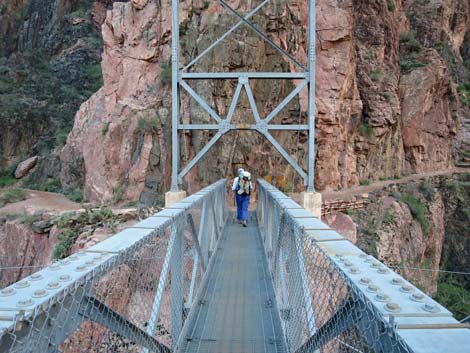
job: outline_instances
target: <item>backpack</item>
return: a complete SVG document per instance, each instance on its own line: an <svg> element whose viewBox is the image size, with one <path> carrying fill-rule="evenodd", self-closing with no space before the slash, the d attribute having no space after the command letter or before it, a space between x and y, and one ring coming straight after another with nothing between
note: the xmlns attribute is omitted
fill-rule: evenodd
<svg viewBox="0 0 470 353"><path fill-rule="evenodd" d="M237 188L237 194L240 195L250 195L252 186L251 185L251 174L245 171L239 175L238 183Z"/></svg>

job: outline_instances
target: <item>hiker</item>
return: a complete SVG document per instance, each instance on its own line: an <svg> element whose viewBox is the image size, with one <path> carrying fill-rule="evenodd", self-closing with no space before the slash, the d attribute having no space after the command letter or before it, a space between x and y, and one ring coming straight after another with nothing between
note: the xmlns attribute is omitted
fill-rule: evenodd
<svg viewBox="0 0 470 353"><path fill-rule="evenodd" d="M233 183L232 190L235 194L235 196L237 207L237 221L245 227L247 226L248 215L248 211L250 199L250 195L253 188L251 181L251 174L240 167L238 170L238 176L234 179Z"/></svg>

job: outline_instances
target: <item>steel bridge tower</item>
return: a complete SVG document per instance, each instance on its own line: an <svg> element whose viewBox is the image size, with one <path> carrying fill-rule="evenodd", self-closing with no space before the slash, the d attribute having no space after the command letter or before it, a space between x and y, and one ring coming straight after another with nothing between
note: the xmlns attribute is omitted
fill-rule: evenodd
<svg viewBox="0 0 470 353"><path fill-rule="evenodd" d="M229 5L226 0L217 0L229 13L238 18L239 22L227 31L184 67L180 67L179 38L180 33L178 0L172 0L172 169L171 192L178 192L184 177L223 135L233 130L252 130L257 131L267 139L302 178L307 192L314 192L315 131L315 78L316 56L316 0L309 0L308 23L308 63L307 67L298 62L293 56L280 47L249 20L258 13L270 0L264 0L247 14L243 15ZM299 72L189 72L190 68L243 24L254 32L300 70ZM294 90L264 119L260 117L250 84L250 79L272 79L301 80ZM237 79L238 83L226 117L220 116L187 82L198 79L230 80ZM303 170L297 162L291 156L276 140L269 131L274 130L308 131L308 152L307 171ZM217 132L207 144L184 167L180 166L179 133L183 130L216 130ZM298 95L306 86L308 90L308 125L276 125L270 123L292 99ZM213 124L182 124L180 120L180 90L185 90L213 119ZM255 124L247 125L233 124L232 119L243 88L245 89L254 118Z"/></svg>

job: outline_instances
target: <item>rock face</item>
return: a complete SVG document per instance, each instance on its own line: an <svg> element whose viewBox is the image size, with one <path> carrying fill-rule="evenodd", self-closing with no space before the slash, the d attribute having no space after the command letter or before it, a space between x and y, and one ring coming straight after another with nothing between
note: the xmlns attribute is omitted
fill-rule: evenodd
<svg viewBox="0 0 470 353"><path fill-rule="evenodd" d="M468 266L468 247L470 239L463 224L468 222L469 210L465 203L470 198L470 189L468 185L468 174L461 174L448 177L437 177L424 181L392 186L374 193L372 202L363 210L353 212L353 218L357 226L357 243L360 248L376 257L388 265L394 267L408 279L432 295L436 294L439 275L438 269L461 271ZM459 276L458 281L468 287L470 283L470 278L466 276Z"/></svg>
<svg viewBox="0 0 470 353"><path fill-rule="evenodd" d="M2 267L10 267L12 268L0 271L0 288L15 282L37 271L43 266L49 265L52 261L52 253L54 247L58 241L57 236L53 234L43 234L35 233L26 225L8 221L0 226L0 262Z"/></svg>
<svg viewBox="0 0 470 353"><path fill-rule="evenodd" d="M459 130L460 107L458 95L447 63L425 38L415 38L411 30L420 28L425 21L409 20L404 12L415 10L418 2L333 1L319 0L317 4L317 122L316 189L344 188L356 184L361 180L447 168L453 165L454 144ZM104 87L82 106L75 119L75 126L61 155L63 184L78 184L75 165L80 165L79 171L84 177L85 195L92 200L125 198L150 202L169 188L170 168L170 69L171 5L167 0L159 5L145 1L114 3L102 27L105 48L103 58ZM232 174L236 167L244 166L259 176L280 175L299 187L302 182L263 138L254 133L240 132L226 135L185 179L186 187L190 192L221 177ZM241 29L232 35L232 39L196 64L195 71L251 71L287 71L294 68L249 30ZM208 46L233 21L219 5L185 2L180 9L182 65ZM275 2L253 20L278 43L305 64L306 38L305 32L307 4L301 1ZM251 85L263 118L294 88L291 82L252 80ZM236 86L231 83L197 81L190 84L222 117L226 114ZM214 134L207 132L187 132L181 136L181 153L183 165L199 151ZM305 168L306 136L279 132L274 136ZM306 122L306 92L302 92L276 119L275 123ZM183 93L181 99L181 122L208 123L212 121L195 102ZM455 50L463 48L468 28L460 22L446 38ZM233 120L240 122L252 122L248 101L243 94ZM445 12L464 21L469 11L468 7L451 5L449 0ZM438 28L427 27L429 33L447 32L447 22L439 22ZM236 6L241 12L249 9L248 2L240 1ZM468 53L459 54L461 64ZM416 10L416 18L423 16Z"/></svg>
<svg viewBox="0 0 470 353"><path fill-rule="evenodd" d="M357 242L357 227L352 218L346 214L338 212L338 213L329 214L325 217L324 221L332 228L354 244Z"/></svg>
<svg viewBox="0 0 470 353"><path fill-rule="evenodd" d="M459 121L456 113L459 107L457 92L448 74L448 70L444 62L435 50L429 50L424 53L422 59L426 66L412 71L401 78L399 89L402 109L402 128L403 144L405 152L405 170L416 172L425 172L433 170L445 170L453 165L452 157L455 137L459 127Z"/></svg>
<svg viewBox="0 0 470 353"><path fill-rule="evenodd" d="M15 178L19 179L25 176L36 164L38 160L38 156L34 156L20 163L16 169L15 174Z"/></svg>

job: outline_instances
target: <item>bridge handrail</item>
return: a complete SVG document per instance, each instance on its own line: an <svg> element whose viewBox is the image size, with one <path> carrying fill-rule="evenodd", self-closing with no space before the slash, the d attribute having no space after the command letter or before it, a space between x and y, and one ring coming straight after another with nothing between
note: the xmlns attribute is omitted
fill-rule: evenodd
<svg viewBox="0 0 470 353"><path fill-rule="evenodd" d="M137 344L143 351L170 352L175 346L182 328L184 317L189 309L227 216L225 197L227 180L223 179L180 201L156 214L91 247L55 263L5 288L0 291L0 352L28 352L93 351L103 344L126 347L133 352ZM172 312L164 312L169 306Z"/></svg>
<svg viewBox="0 0 470 353"><path fill-rule="evenodd" d="M349 351L354 352L465 352L470 346L470 329L453 318L449 311L385 265L361 250L266 181L258 180L259 199L257 215L276 294L276 302L286 338L286 344L291 352Z"/></svg>

